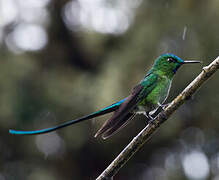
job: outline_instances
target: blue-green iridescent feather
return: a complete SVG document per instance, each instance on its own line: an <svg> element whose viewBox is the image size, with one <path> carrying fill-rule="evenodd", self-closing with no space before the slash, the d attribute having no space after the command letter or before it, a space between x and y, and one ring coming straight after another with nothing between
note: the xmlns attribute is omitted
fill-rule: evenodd
<svg viewBox="0 0 219 180"><path fill-rule="evenodd" d="M17 135L31 135L42 134L54 131L58 129L63 128L70 125L78 123L82 121L94 118L98 116L100 116L114 111L126 100L124 99L122 100L117 102L100 110L83 117L69 121L60 125L59 125L49 128L38 130L29 131L11 130L10 128L9 133Z"/></svg>
<svg viewBox="0 0 219 180"><path fill-rule="evenodd" d="M129 122L129 119L133 117L132 115L136 113L137 110L138 112L138 104L142 102L147 96L155 88L157 84L156 82L158 78L158 76L151 73L149 74L147 74L143 81L135 87L133 89L132 93L127 97L125 102L118 108L110 119L103 124L103 125L96 134L95 137L101 135L105 139L116 133L118 130Z"/></svg>
<svg viewBox="0 0 219 180"><path fill-rule="evenodd" d="M180 58L175 55L167 53L160 56L156 59L152 67L141 82L133 88L132 93L126 98L98 111L77 119L66 122L60 125L45 129L32 131L23 131L9 130L10 134L25 135L31 135L47 133L70 125L99 116L115 111L110 119L104 123L100 129L95 136L102 135L103 138L107 138L114 134L120 129L126 125L137 113L141 113L145 114L149 118L151 118L149 113L155 111L158 106L162 105L168 96L171 85L172 80L176 72L182 64L191 63L201 63L198 61L184 61Z"/></svg>

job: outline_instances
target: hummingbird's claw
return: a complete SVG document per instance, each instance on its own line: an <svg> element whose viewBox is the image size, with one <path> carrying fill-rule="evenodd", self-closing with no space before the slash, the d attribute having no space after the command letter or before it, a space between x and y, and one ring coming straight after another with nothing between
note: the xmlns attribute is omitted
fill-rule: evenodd
<svg viewBox="0 0 219 180"><path fill-rule="evenodd" d="M145 112L144 114L149 121L154 120L154 119L150 114L149 112Z"/></svg>
<svg viewBox="0 0 219 180"><path fill-rule="evenodd" d="M159 104L159 106L160 106L162 110L166 110L164 109L171 103L166 103L168 104Z"/></svg>
<svg viewBox="0 0 219 180"><path fill-rule="evenodd" d="M149 112L146 112L145 115L147 118L148 119L147 123L150 124L154 124L154 120L155 118L151 116Z"/></svg>

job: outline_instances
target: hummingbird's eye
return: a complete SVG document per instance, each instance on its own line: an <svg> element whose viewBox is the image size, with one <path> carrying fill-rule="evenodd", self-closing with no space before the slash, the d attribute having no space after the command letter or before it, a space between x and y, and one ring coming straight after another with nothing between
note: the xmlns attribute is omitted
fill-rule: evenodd
<svg viewBox="0 0 219 180"><path fill-rule="evenodd" d="M167 61L170 62L175 62L175 59L171 58L168 58Z"/></svg>

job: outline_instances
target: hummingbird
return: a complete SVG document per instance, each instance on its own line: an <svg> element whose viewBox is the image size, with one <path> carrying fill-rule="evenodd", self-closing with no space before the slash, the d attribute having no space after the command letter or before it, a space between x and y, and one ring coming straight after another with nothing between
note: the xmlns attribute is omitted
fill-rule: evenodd
<svg viewBox="0 0 219 180"><path fill-rule="evenodd" d="M113 135L126 125L138 114L144 114L149 121L153 121L153 115L160 106L164 110L164 103L169 94L169 92L173 78L179 68L184 64L196 63L200 63L200 61L185 61L173 54L168 53L160 56L155 60L153 65L151 69L147 73L143 79L133 88L130 95L123 99L97 111L90 114L77 119L71 120L59 125L49 128L38 130L29 131L9 130L9 133L17 135L33 135L46 133L51 132L56 130L79 122L97 117L109 113L114 112L111 117L111 118L107 120L97 132L94 137L100 136L105 139Z"/></svg>

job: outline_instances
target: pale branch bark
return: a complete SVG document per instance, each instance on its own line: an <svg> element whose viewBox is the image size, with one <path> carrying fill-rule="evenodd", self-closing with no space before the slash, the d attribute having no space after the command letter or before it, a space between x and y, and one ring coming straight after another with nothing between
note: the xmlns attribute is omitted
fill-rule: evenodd
<svg viewBox="0 0 219 180"><path fill-rule="evenodd" d="M159 127L162 123L166 121L171 115L174 112L187 100L198 90L200 86L214 74L219 68L219 56L209 65L204 67L201 73L180 93L165 109L165 110L158 114L158 115L152 123L150 123L135 137L133 139L124 149L114 160L102 173L96 180L103 180L112 179L114 175L118 172L123 165L126 164L129 159L142 147L145 142L151 138L154 133Z"/></svg>

